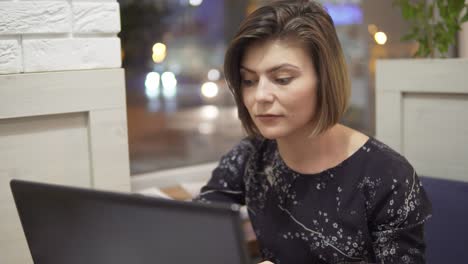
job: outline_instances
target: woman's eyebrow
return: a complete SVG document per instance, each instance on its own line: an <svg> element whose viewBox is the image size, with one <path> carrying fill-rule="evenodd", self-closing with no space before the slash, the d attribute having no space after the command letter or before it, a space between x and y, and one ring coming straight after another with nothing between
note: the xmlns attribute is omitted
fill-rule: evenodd
<svg viewBox="0 0 468 264"><path fill-rule="evenodd" d="M240 67L240 71L245 71L251 73L257 73L255 71L250 69L246 67L241 65Z"/></svg>
<svg viewBox="0 0 468 264"><path fill-rule="evenodd" d="M277 71L278 71L284 68L292 68L296 70L300 70L300 68L294 65L287 63L282 63L284 64L277 65L270 68L265 72L270 73ZM241 70L243 70L252 73L256 73L255 71L246 67L242 65L240 66Z"/></svg>

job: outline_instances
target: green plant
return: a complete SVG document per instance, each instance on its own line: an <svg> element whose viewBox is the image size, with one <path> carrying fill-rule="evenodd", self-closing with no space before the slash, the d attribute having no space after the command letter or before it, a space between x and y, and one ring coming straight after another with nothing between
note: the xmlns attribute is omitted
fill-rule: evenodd
<svg viewBox="0 0 468 264"><path fill-rule="evenodd" d="M468 4L465 3L465 0L394 0L393 4L400 7L403 18L409 22L411 27L410 32L401 39L405 41L415 40L419 43L419 47L415 55L417 57L429 57L433 58L438 54L445 57L451 44L455 44L456 34L461 28L462 23L468 21Z"/></svg>

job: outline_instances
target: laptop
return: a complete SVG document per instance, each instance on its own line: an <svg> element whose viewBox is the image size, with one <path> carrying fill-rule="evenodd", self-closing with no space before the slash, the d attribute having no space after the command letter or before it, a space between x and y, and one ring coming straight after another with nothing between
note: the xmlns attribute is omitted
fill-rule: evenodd
<svg viewBox="0 0 468 264"><path fill-rule="evenodd" d="M33 260L35 264L138 264L143 263L178 264L211 264L246 264L250 262L247 255L238 206L232 205L194 203L170 200L133 194L128 194L17 180L12 180L10 184L18 212Z"/></svg>

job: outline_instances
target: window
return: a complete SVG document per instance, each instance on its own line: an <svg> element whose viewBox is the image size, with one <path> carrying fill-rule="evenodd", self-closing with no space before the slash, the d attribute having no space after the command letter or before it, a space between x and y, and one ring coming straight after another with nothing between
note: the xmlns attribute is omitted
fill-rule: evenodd
<svg viewBox="0 0 468 264"><path fill-rule="evenodd" d="M130 162L132 175L154 171L209 162L216 161L245 135L238 119L234 101L226 86L222 70L225 48L243 18L262 1L257 0L119 0L121 6L122 28L121 32L123 64L126 71L126 82ZM354 4L341 5L325 3L337 24L337 29L349 64L353 87L350 110L343 122L364 132L369 132L370 125L367 29L362 20L361 4L357 1L349 1Z"/></svg>
<svg viewBox="0 0 468 264"><path fill-rule="evenodd" d="M228 41L245 13L246 5L235 1L206 0L128 1L121 0L122 29L121 36L123 52L123 65L126 71L127 103L131 175L152 171L196 164L217 160L244 136L237 114L234 101L225 84L222 69L225 48Z"/></svg>

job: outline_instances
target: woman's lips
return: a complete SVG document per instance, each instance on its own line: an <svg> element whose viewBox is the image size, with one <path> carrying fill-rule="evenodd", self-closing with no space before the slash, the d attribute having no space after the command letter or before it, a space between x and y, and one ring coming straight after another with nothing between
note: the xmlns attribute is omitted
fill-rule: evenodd
<svg viewBox="0 0 468 264"><path fill-rule="evenodd" d="M262 122L267 123L275 122L276 121L283 116L279 115L263 114L265 115L256 115L256 119L257 119Z"/></svg>

